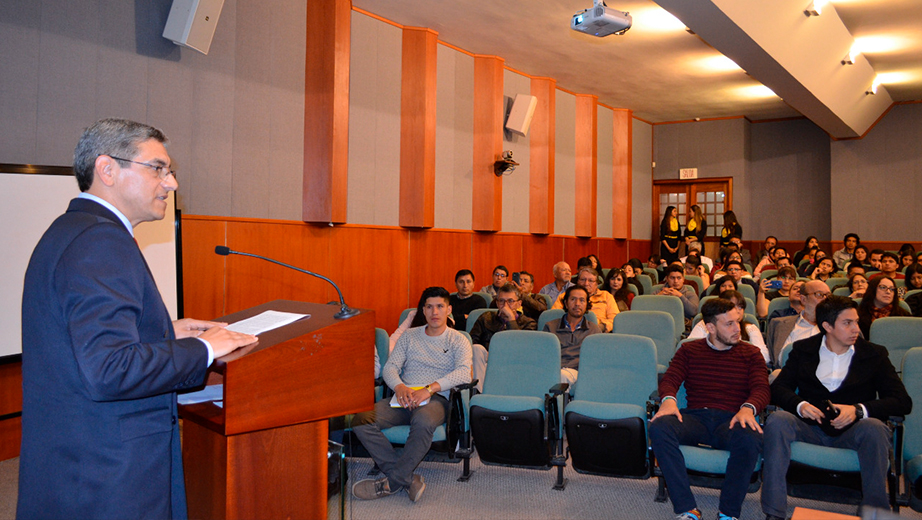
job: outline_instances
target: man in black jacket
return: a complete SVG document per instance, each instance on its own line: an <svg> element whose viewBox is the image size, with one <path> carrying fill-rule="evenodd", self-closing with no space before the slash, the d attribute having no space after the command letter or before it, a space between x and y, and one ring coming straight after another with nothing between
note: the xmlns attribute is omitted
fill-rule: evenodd
<svg viewBox="0 0 922 520"><path fill-rule="evenodd" d="M886 489L886 473L888 468L890 431L885 422L889 416L909 414L912 402L890 361L885 347L867 342L860 337L856 304L848 297L830 296L816 306L816 319L822 333L796 342L791 353L780 374L772 384L772 403L783 409L770 415L764 429L764 464L762 498L762 508L768 520L787 517L787 487L785 479L790 462L791 443L797 441L857 451L861 469L862 505L885 509L889 507ZM833 407L827 410L827 402Z"/></svg>

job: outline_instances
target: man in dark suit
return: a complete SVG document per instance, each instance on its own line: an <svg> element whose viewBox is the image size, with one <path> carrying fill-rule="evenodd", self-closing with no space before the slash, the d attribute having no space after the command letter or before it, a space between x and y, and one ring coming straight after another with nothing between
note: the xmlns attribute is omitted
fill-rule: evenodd
<svg viewBox="0 0 922 520"><path fill-rule="evenodd" d="M160 130L127 120L100 120L83 133L75 151L74 168L81 194L71 202L66 213L55 220L35 248L25 276L22 312L23 403L18 518L181 518L187 516L177 420L176 391L201 385L211 360L257 340L254 336L229 331L217 323L186 319L172 323L151 274L132 235L135 225L164 218L167 195L178 187Z"/></svg>
<svg viewBox="0 0 922 520"><path fill-rule="evenodd" d="M784 410L770 414L764 429L764 459L762 508L768 520L787 518L787 493L786 476L790 462L792 441L857 450L861 471L862 505L887 509L888 505L886 482L890 445L890 432L885 422L889 416L909 414L912 402L890 361L885 347L867 342L860 335L856 305L849 297L830 296L816 306L816 317L822 333L796 342L791 353L780 374L772 384L772 402Z"/></svg>

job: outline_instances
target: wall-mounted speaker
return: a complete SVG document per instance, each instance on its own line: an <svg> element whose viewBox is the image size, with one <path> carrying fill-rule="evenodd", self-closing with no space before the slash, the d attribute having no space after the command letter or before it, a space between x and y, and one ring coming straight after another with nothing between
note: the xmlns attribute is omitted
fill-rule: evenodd
<svg viewBox="0 0 922 520"><path fill-rule="evenodd" d="M516 95L505 126L509 131L523 136L527 135L535 110L537 103L537 98L533 96L521 94Z"/></svg>
<svg viewBox="0 0 922 520"><path fill-rule="evenodd" d="M187 47L207 55L209 51L220 14L225 0L174 0L164 29L163 36L178 45Z"/></svg>

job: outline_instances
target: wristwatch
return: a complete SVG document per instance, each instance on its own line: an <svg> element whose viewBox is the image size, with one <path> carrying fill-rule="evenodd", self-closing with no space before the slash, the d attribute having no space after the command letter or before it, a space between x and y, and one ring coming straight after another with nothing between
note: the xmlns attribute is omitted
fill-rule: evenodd
<svg viewBox="0 0 922 520"><path fill-rule="evenodd" d="M864 419L865 415L863 406L859 403L853 406L855 406L855 411L856 421Z"/></svg>
<svg viewBox="0 0 922 520"><path fill-rule="evenodd" d="M743 407L748 408L751 410L754 416L758 415L758 413L756 407L750 403L744 403L740 408L742 409Z"/></svg>
<svg viewBox="0 0 922 520"><path fill-rule="evenodd" d="M431 385L427 385L426 384L425 389L429 392L430 396L434 393L431 387Z"/></svg>

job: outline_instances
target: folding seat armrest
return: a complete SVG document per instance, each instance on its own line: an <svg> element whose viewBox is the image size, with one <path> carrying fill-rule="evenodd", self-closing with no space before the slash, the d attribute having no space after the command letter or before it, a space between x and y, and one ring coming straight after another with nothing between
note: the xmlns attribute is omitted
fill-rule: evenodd
<svg viewBox="0 0 922 520"><path fill-rule="evenodd" d="M904 420L904 416L890 416L887 422L892 432L892 447L891 454L893 458L891 461L891 467L897 477L902 475L903 454Z"/></svg>
<svg viewBox="0 0 922 520"><path fill-rule="evenodd" d="M556 396L560 395L567 391L569 387L569 383L558 383L549 388L549 392L551 395Z"/></svg>

